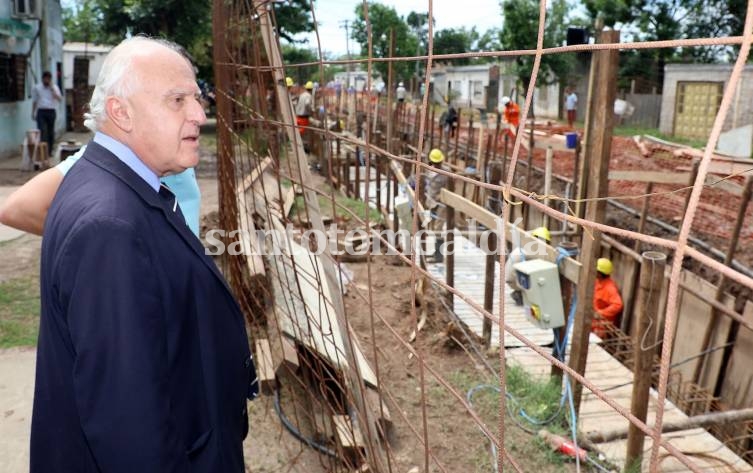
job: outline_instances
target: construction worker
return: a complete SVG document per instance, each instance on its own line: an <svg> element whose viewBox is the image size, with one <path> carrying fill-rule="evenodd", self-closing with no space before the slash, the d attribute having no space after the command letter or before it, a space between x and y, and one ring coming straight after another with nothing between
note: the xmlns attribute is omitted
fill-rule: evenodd
<svg viewBox="0 0 753 473"><path fill-rule="evenodd" d="M312 81L307 81L304 87L304 91L301 92L297 99L295 106L296 120L303 143L304 150L307 154L310 149L308 134L306 130L310 123L310 117L313 112L313 98L311 92L314 86Z"/></svg>
<svg viewBox="0 0 753 473"><path fill-rule="evenodd" d="M423 202L424 210L429 212L431 219L428 225L428 229L434 232L436 239L433 260L440 263L442 260L440 249L444 241L441 235L445 221L445 206L439 201L442 188L446 188L447 182L447 176L436 172L431 169L426 171L422 172L422 185L420 190L421 194L415 197ZM430 151L428 155L429 165L434 169L442 169L442 164L445 158L443 152L439 149L435 148ZM415 174L408 177L408 183L415 191Z"/></svg>
<svg viewBox="0 0 753 473"><path fill-rule="evenodd" d="M304 90L298 97L296 105L296 118L300 133L303 134L306 126L307 128L310 123L309 119L313 112L313 99L311 93L313 89L313 81L309 81L304 85Z"/></svg>
<svg viewBox="0 0 753 473"><path fill-rule="evenodd" d="M501 101L502 105L503 120L506 125L504 135L514 140L520 121L520 109L518 105L509 98L511 97L504 96Z"/></svg>
<svg viewBox="0 0 753 473"><path fill-rule="evenodd" d="M593 308L595 312L591 327L591 331L601 338L605 338L608 333L608 327L615 324L623 308L623 302L618 289L614 281L611 277L613 270L613 264L608 258L598 258L596 266L597 273L594 290L593 301Z"/></svg>
<svg viewBox="0 0 753 473"><path fill-rule="evenodd" d="M517 277L513 265L528 259L534 259L539 253L534 253L535 249L531 248L528 252L524 251L523 247L519 246L511 251L506 260L505 269L505 278L506 282L513 290L511 295L517 306L523 305L522 293L517 281ZM530 232L531 236L547 244L551 244L551 234L548 228L542 226L534 229Z"/></svg>

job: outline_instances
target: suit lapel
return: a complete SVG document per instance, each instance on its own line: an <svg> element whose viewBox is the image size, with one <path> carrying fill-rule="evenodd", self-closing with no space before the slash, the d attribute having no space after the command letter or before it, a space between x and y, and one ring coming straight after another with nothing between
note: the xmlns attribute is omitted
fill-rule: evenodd
<svg viewBox="0 0 753 473"><path fill-rule="evenodd" d="M128 186L145 201L147 205L160 209L169 223L182 239L212 272L222 284L231 296L231 298L235 303L235 298L224 277L220 272L213 260L206 254L203 245L186 224L184 219L177 213L166 207L158 193L130 168L108 150L95 142L91 140L83 157L95 165L114 175Z"/></svg>

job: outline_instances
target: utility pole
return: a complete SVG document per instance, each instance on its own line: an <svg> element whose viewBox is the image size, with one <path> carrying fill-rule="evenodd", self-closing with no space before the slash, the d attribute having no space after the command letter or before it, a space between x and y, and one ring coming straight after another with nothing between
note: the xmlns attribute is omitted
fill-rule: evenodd
<svg viewBox="0 0 753 473"><path fill-rule="evenodd" d="M346 19L339 22L341 27L345 29L346 35L346 48L347 60L350 61L351 57L349 47L349 20ZM350 84L350 79L351 65L349 61L347 64L346 70L348 74L348 87Z"/></svg>

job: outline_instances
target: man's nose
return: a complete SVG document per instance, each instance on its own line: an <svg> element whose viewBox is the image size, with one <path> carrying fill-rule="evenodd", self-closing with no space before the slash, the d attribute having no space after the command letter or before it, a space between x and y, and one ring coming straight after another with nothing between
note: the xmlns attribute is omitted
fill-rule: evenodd
<svg viewBox="0 0 753 473"><path fill-rule="evenodd" d="M192 105L189 111L189 115L188 117L189 121L195 122L199 125L205 124L207 120L205 111L199 99L192 100Z"/></svg>

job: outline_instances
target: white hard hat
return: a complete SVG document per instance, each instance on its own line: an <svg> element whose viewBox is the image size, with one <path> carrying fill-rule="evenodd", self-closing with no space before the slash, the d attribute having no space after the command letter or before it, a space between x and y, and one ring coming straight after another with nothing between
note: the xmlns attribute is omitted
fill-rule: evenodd
<svg viewBox="0 0 753 473"><path fill-rule="evenodd" d="M404 84L403 82L399 82L398 86L401 87L405 86L404 85Z"/></svg>
<svg viewBox="0 0 753 473"><path fill-rule="evenodd" d="M511 100L509 97L505 96L503 96L501 100L501 102L503 105L507 105Z"/></svg>

